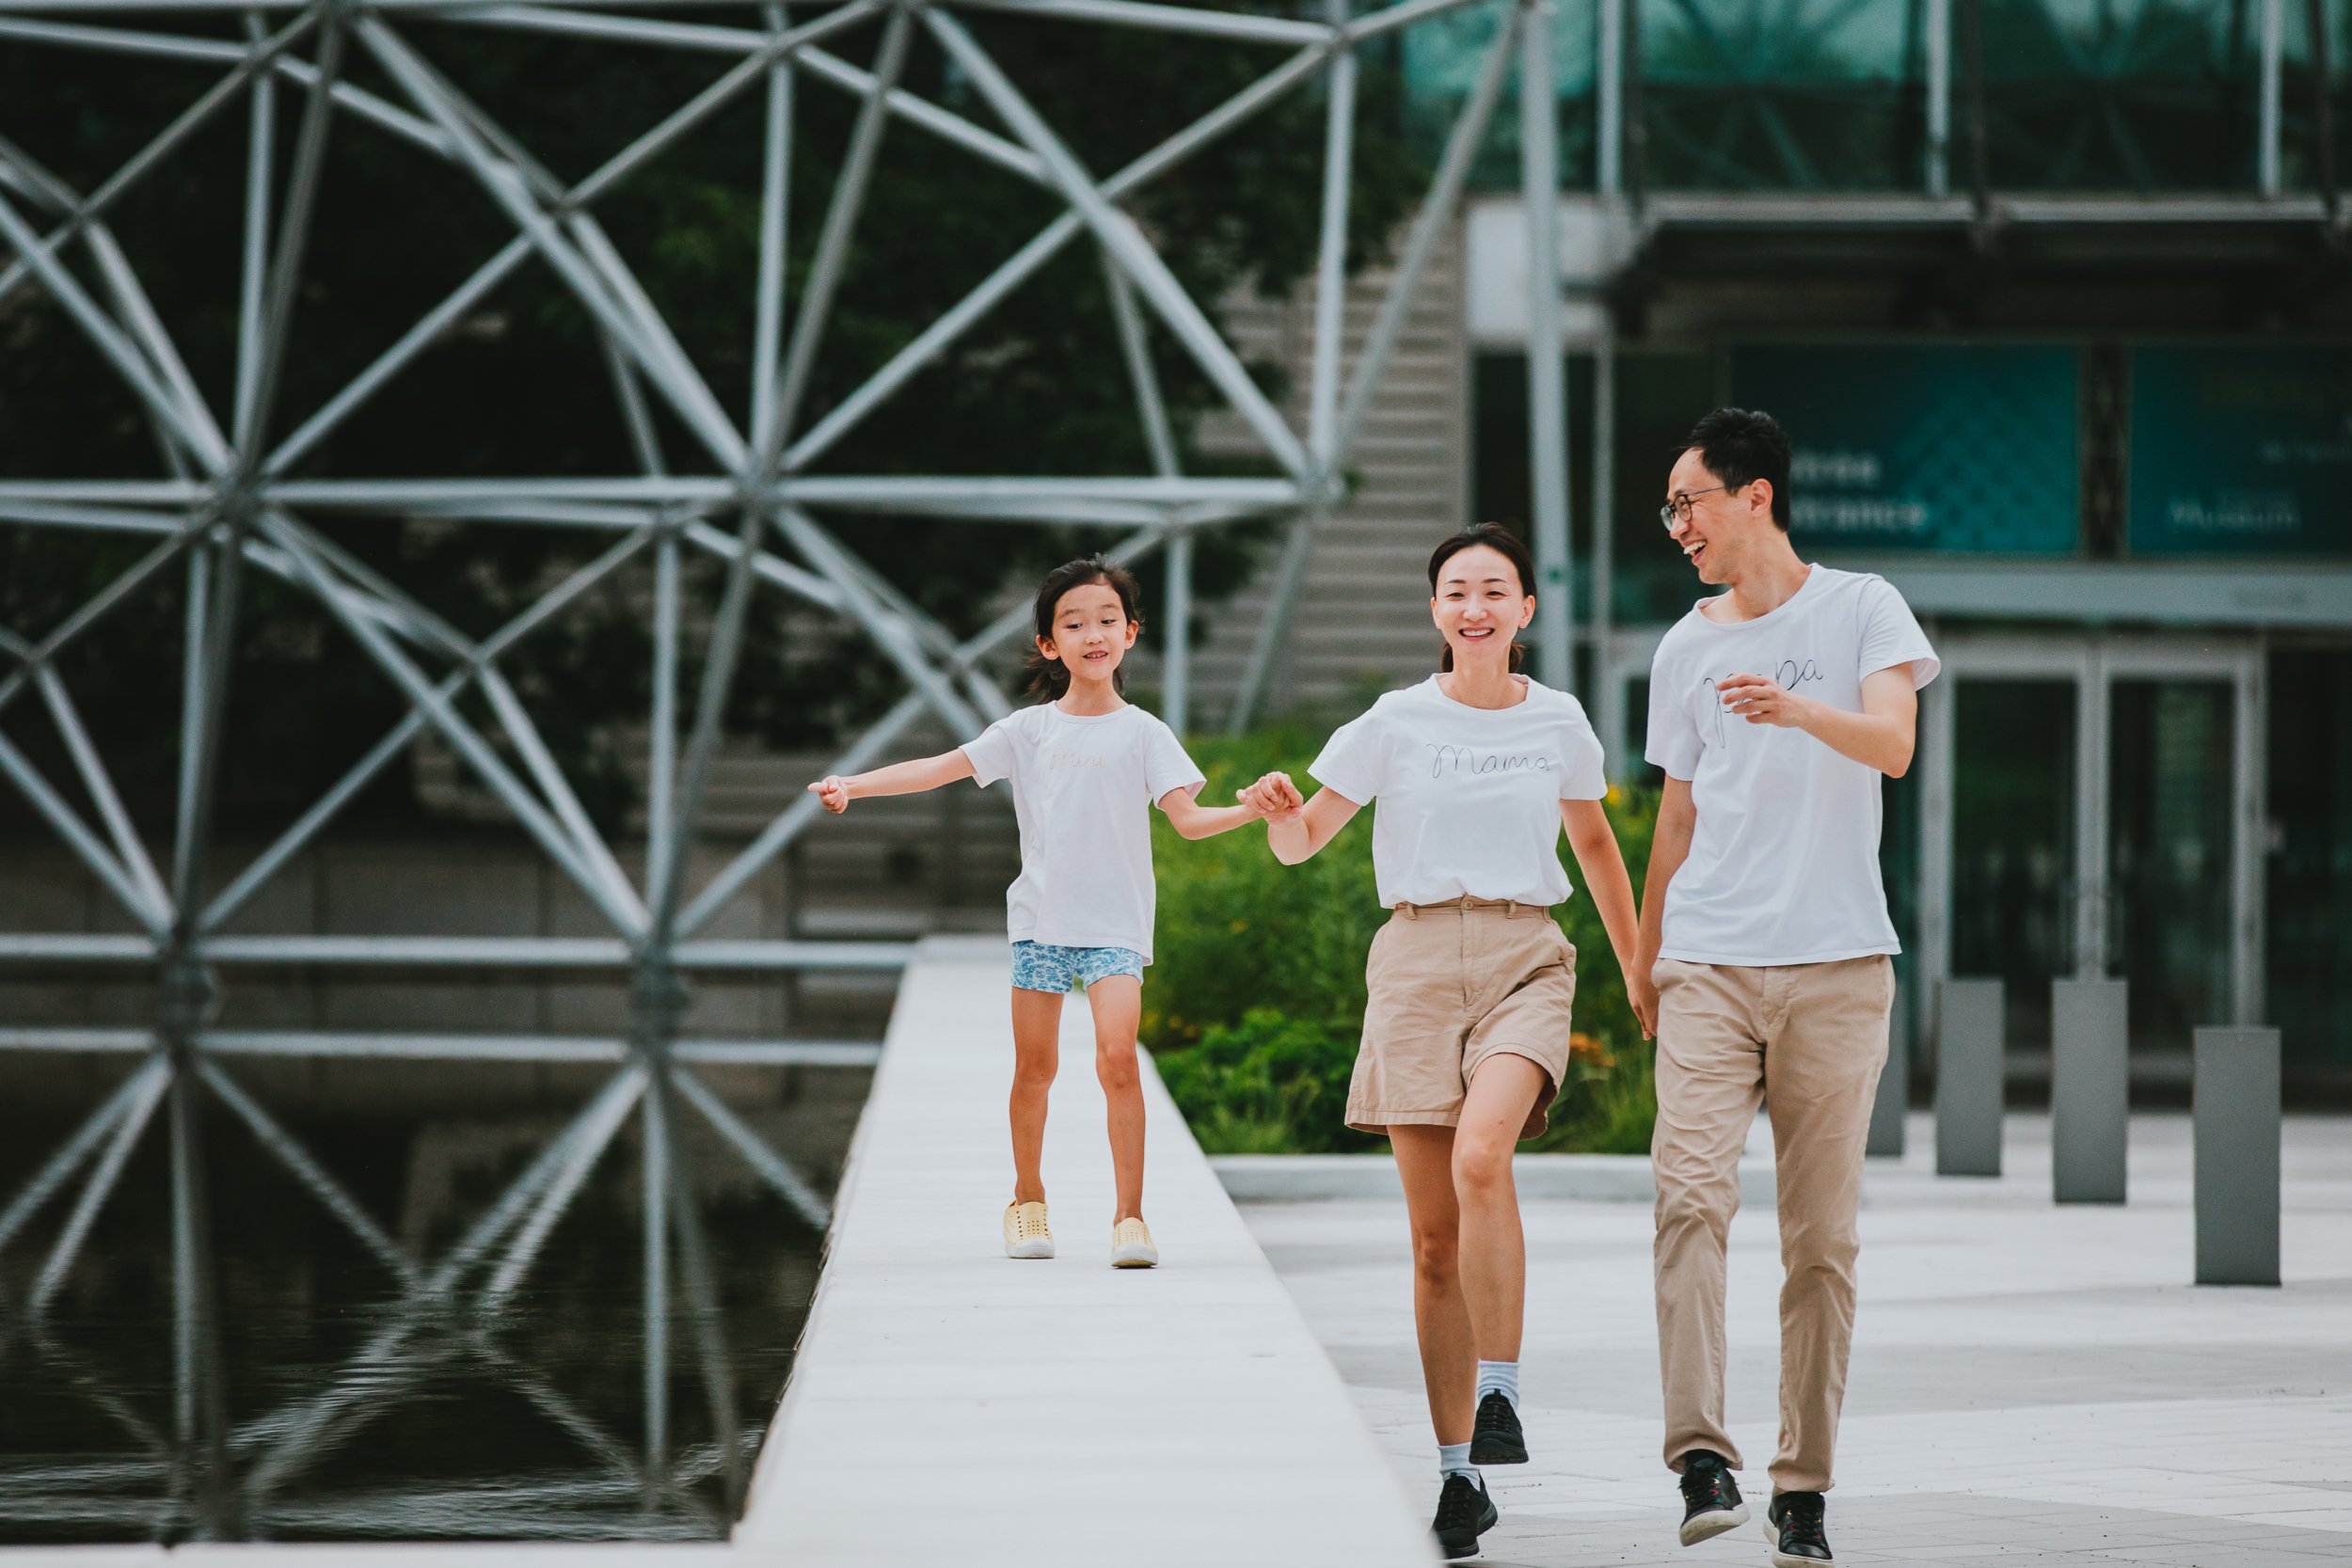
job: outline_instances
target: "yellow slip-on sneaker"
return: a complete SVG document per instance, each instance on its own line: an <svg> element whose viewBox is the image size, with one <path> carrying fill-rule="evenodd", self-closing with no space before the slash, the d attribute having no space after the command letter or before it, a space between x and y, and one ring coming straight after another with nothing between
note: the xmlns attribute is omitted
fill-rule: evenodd
<svg viewBox="0 0 2352 1568"><path fill-rule="evenodd" d="M1131 1217L1120 1221L1115 1227L1111 1261L1113 1268L1149 1268L1156 1266L1159 1258L1147 1225L1140 1217Z"/></svg>
<svg viewBox="0 0 2352 1568"><path fill-rule="evenodd" d="M1046 1205L1041 1201L1021 1202L1017 1200L1009 1204L1004 1212L1003 1226L1006 1255L1012 1259L1051 1259L1056 1255L1048 1223Z"/></svg>

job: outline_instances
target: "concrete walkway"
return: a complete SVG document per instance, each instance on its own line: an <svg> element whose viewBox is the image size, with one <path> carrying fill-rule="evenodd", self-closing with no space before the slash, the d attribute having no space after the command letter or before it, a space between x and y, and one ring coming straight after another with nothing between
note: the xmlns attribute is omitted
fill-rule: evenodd
<svg viewBox="0 0 2352 1568"><path fill-rule="evenodd" d="M1281 1563L1286 1568L1428 1568L1429 1540L1311 1334L1153 1076L1146 1073L1149 1127L1145 1207L1164 1260L1152 1272L1108 1268L1113 1188L1087 1008L1078 997L1066 1006L1060 1073L1053 1096L1044 1169L1059 1256L1048 1262L1013 1262L1002 1255L998 1215L1011 1187L1004 1106L1011 1070L1007 944L996 939L930 939L907 973L837 1205L831 1249L798 1363L759 1467L736 1554L789 1563L906 1566Z"/></svg>
<svg viewBox="0 0 2352 1568"><path fill-rule="evenodd" d="M1872 1162L1863 1219L1862 1300L1829 1526L1841 1565L2153 1562L2213 1568L2306 1568L2320 1561L2352 1563L2352 1121L2294 1118L2286 1125L2282 1290L2193 1288L2188 1125L2181 1117L2134 1118L2129 1206L2058 1209L2051 1205L2046 1118L2011 1117L2004 1179L1937 1179L1931 1174L1931 1124L1915 1117L1905 1162ZM1686 1551L1675 1545L1679 1497L1662 1466L1646 1203L1534 1198L1525 1204L1531 1258L1529 1333L1523 1372L1533 1464L1486 1472L1504 1518L1485 1539L1488 1562L1535 1565L1761 1563L1767 1547L1754 1527ZM1243 1212L1342 1372L1415 1504L1435 1497L1434 1455L1412 1338L1406 1233L1401 1200L1246 1202ZM1729 1409L1751 1497L1764 1489L1775 1426L1777 1245L1770 1212L1753 1205L1732 1229Z"/></svg>

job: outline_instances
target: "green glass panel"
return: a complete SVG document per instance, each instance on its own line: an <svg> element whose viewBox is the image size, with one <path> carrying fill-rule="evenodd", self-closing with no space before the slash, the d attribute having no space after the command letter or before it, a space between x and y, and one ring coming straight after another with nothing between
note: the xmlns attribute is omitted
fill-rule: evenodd
<svg viewBox="0 0 2352 1568"><path fill-rule="evenodd" d="M2006 189L2093 190L2252 189L2257 165L2260 0L1984 0L1982 24L1989 173L1994 185ZM1966 99L1956 82L1955 119Z"/></svg>
<svg viewBox="0 0 2352 1568"><path fill-rule="evenodd" d="M1917 189L1922 182L1924 147L1923 5L1917 0L1636 0L1645 182L1652 189Z"/></svg>
<svg viewBox="0 0 2352 1568"><path fill-rule="evenodd" d="M2195 1026L2230 1022L2233 701L2228 682L2186 680L2117 680L2111 689L2108 838L2110 972L2127 980L2131 1048L2185 1053Z"/></svg>
<svg viewBox="0 0 2352 1568"><path fill-rule="evenodd" d="M2341 348L2159 347L2135 350L2132 356L2129 539L2136 554L2352 555L2352 353Z"/></svg>
<svg viewBox="0 0 2352 1568"><path fill-rule="evenodd" d="M2268 657L2269 729L2267 768L2270 839L2265 879L2266 1014L2280 1029L2285 1062L2291 1073L2330 1075L2338 1085L2352 1083L2352 648L2278 649Z"/></svg>
<svg viewBox="0 0 2352 1568"><path fill-rule="evenodd" d="M1406 91L1407 127L1415 145L1433 169L1473 86L1494 35L1496 11L1493 8L1469 8L1442 14L1404 30L1397 47ZM1568 8L1555 17L1553 76L1558 107L1560 184L1567 191L1590 190L1594 183L1595 124L1594 118L1595 40L1589 10ZM1481 141L1470 176L1473 189L1516 190L1520 186L1519 115L1515 67Z"/></svg>
<svg viewBox="0 0 2352 1568"><path fill-rule="evenodd" d="M2050 1043L2050 982L2072 970L2074 865L2076 688L2071 681L1955 678L1950 972L1957 977L1996 977L2004 980L2008 1043L2012 1049L2047 1050Z"/></svg>
<svg viewBox="0 0 2352 1568"><path fill-rule="evenodd" d="M1795 448L1791 482L1792 537L1809 547L2073 554L2078 538L2077 353L2064 347L1950 345L1901 346L1765 345L1740 348L1733 353L1733 402L1777 416Z"/></svg>

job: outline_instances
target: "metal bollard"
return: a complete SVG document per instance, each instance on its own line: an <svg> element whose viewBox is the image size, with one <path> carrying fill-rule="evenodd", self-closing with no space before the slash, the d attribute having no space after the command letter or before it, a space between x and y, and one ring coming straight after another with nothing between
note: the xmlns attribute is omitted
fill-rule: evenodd
<svg viewBox="0 0 2352 1568"><path fill-rule="evenodd" d="M2057 980L2053 987L2052 1152L2054 1202L2061 1203L2122 1203L2125 1201L2128 1098L2127 982L2100 977Z"/></svg>
<svg viewBox="0 0 2352 1568"><path fill-rule="evenodd" d="M2280 1037L2277 1028L2209 1027L2194 1031L2193 1105L2196 1284L2279 1286L2281 1161Z"/></svg>
<svg viewBox="0 0 2352 1568"><path fill-rule="evenodd" d="M2004 986L1999 979L1946 980L1940 983L1937 1015L1936 1168L1944 1176L1999 1176L2001 1167L2004 1089Z"/></svg>
<svg viewBox="0 0 2352 1568"><path fill-rule="evenodd" d="M1867 1149L1867 1156L1900 1158L1905 1151L1905 1120L1909 1098L1909 1064L1911 1033L1907 1005L1909 999L1903 989L1898 987L1889 1018L1888 1055L1879 1079L1868 1129Z"/></svg>

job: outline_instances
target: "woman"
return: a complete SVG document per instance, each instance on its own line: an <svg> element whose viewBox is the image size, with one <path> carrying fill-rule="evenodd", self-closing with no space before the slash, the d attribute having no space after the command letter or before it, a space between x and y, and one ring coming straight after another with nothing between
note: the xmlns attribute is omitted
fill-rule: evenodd
<svg viewBox="0 0 2352 1568"><path fill-rule="evenodd" d="M1324 787L1305 800L1286 775L1273 772L1243 793L1245 802L1267 814L1270 847L1288 865L1318 853L1368 801L1375 801L1373 850L1379 897L1395 911L1370 949L1366 1018L1346 1111L1348 1125L1390 1136L1406 1193L1415 1259L1415 1318L1442 1475L1434 1531L1448 1558L1470 1556L1498 1517L1476 1465L1526 1462L1517 1407L1526 1258L1510 1163L1517 1141L1541 1132L1568 1057L1575 955L1549 909L1572 893L1556 847L1564 825L1621 966L1630 964L1637 935L1634 895L1600 800L1606 790L1601 747L1577 699L1516 673L1524 653L1513 635L1534 616L1533 562L1518 538L1490 523L1448 537L1430 558L1431 615L1445 642L1439 674L1388 696L1334 734L1309 769Z"/></svg>

